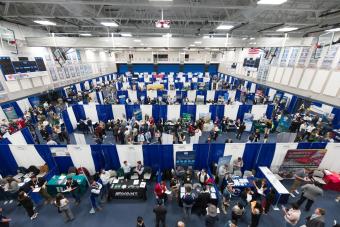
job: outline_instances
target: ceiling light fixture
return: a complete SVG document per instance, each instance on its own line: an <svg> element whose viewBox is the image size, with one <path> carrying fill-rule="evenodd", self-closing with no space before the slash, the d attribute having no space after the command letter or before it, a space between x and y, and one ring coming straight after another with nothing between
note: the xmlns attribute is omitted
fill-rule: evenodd
<svg viewBox="0 0 340 227"><path fill-rule="evenodd" d="M231 25L220 25L215 29L220 30L229 30L235 26Z"/></svg>
<svg viewBox="0 0 340 227"><path fill-rule="evenodd" d="M93 35L89 33L83 33L78 35L82 36L89 37Z"/></svg>
<svg viewBox="0 0 340 227"><path fill-rule="evenodd" d="M132 41L137 42L141 42L141 40L139 39L135 39Z"/></svg>
<svg viewBox="0 0 340 227"><path fill-rule="evenodd" d="M204 34L203 39L207 39L210 38L209 35L205 35Z"/></svg>
<svg viewBox="0 0 340 227"><path fill-rule="evenodd" d="M115 22L101 22L102 25L109 27L118 27L118 24Z"/></svg>
<svg viewBox="0 0 340 227"><path fill-rule="evenodd" d="M254 40L256 38L252 37L251 36L250 40Z"/></svg>
<svg viewBox="0 0 340 227"><path fill-rule="evenodd" d="M129 33L121 33L121 36L124 37L131 37L133 36Z"/></svg>
<svg viewBox="0 0 340 227"><path fill-rule="evenodd" d="M241 39L243 40L247 40L247 38L245 37L243 38Z"/></svg>
<svg viewBox="0 0 340 227"><path fill-rule="evenodd" d="M164 38L168 38L172 37L172 34L170 33L165 34L163 36Z"/></svg>
<svg viewBox="0 0 340 227"><path fill-rule="evenodd" d="M257 4L261 4L274 5L279 5L284 3L288 0L261 0L257 2Z"/></svg>
<svg viewBox="0 0 340 227"><path fill-rule="evenodd" d="M34 22L38 24L39 24L47 26L52 25L50 26L55 26L56 24L56 23L46 20L35 20Z"/></svg>
<svg viewBox="0 0 340 227"><path fill-rule="evenodd" d="M195 44L191 44L188 46L192 47L195 47Z"/></svg>
<svg viewBox="0 0 340 227"><path fill-rule="evenodd" d="M201 44L203 42L199 41L196 41L193 43L197 44Z"/></svg>
<svg viewBox="0 0 340 227"><path fill-rule="evenodd" d="M340 26L339 28L335 28L326 30L328 32L339 32L340 30Z"/></svg>
<svg viewBox="0 0 340 227"><path fill-rule="evenodd" d="M276 30L278 32L288 32L293 31L299 29L295 27L284 27Z"/></svg>

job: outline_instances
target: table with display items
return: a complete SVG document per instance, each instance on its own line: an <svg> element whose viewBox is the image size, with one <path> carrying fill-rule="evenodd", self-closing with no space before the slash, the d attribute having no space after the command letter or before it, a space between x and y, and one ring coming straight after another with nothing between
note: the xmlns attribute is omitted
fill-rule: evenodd
<svg viewBox="0 0 340 227"><path fill-rule="evenodd" d="M65 191L66 187L67 176L63 175L55 175L48 181L47 186L47 190L50 195L54 196L58 193L63 192ZM75 182L76 180L79 185L79 192L80 194L84 194L86 191L88 186L86 178L84 175L73 175L72 178Z"/></svg>
<svg viewBox="0 0 340 227"><path fill-rule="evenodd" d="M194 187L191 192L193 196L194 200L193 206L191 211L195 213L198 209L199 210L198 204L196 203L198 196L202 191L202 187ZM212 187L209 187L210 199L209 203L212 204L214 204L216 206L218 205L218 201L217 194L216 190L214 186L210 186ZM183 203L182 199L185 194L185 188L186 187L182 186L179 191L179 198L178 202L180 207L184 206L183 205Z"/></svg>
<svg viewBox="0 0 340 227"><path fill-rule="evenodd" d="M138 199L145 200L147 199L146 192L146 182L143 180L134 180L121 179L117 180L113 180L112 184L110 185L109 196L109 200L118 199Z"/></svg>

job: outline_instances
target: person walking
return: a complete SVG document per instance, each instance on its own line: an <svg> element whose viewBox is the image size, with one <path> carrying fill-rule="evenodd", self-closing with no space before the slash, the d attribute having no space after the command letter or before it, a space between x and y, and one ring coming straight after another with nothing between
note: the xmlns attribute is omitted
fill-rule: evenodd
<svg viewBox="0 0 340 227"><path fill-rule="evenodd" d="M182 199L183 205L183 209L185 218L190 218L191 214L191 212L194 202L194 198L191 192L191 187L185 187L185 193L181 199Z"/></svg>
<svg viewBox="0 0 340 227"><path fill-rule="evenodd" d="M252 203L251 201L251 222L250 227L257 227L259 224L260 218L262 214L263 210L261 203L257 201L253 201Z"/></svg>
<svg viewBox="0 0 340 227"><path fill-rule="evenodd" d="M37 217L38 213L35 211L33 202L29 196L23 191L21 191L18 196L18 199L19 205L23 206L31 220L33 220Z"/></svg>
<svg viewBox="0 0 340 227"><path fill-rule="evenodd" d="M153 212L155 213L156 217L156 227L159 227L160 225L161 222L162 224L162 226L165 227L166 225L166 218L167 210L165 206L163 205L163 201L160 199L157 200L157 205L154 207Z"/></svg>
<svg viewBox="0 0 340 227"><path fill-rule="evenodd" d="M291 208L289 209L288 209L283 206L282 209L284 213L284 217L286 224L285 226L287 227L291 227L295 226L298 222L300 218L301 214L301 212L298 205L299 204L293 203Z"/></svg>
<svg viewBox="0 0 340 227"><path fill-rule="evenodd" d="M325 227L325 213L326 213L324 209L320 208L316 208L314 212L314 214L307 218L306 224L306 227Z"/></svg>
<svg viewBox="0 0 340 227"><path fill-rule="evenodd" d="M217 215L217 207L215 205L211 204L210 203L207 209L207 215L205 219L205 226L208 227L214 227L216 223L219 219Z"/></svg>
<svg viewBox="0 0 340 227"><path fill-rule="evenodd" d="M317 198L318 197L323 195L323 191L320 184L319 184L315 182L314 184L307 184L301 187L302 191L302 193L299 200L298 199L297 203L299 207L303 204L306 199L307 201L305 208L305 211L309 211L312 205Z"/></svg>
<svg viewBox="0 0 340 227"><path fill-rule="evenodd" d="M74 216L70 208L69 204L69 200L65 198L63 194L59 193L56 195L56 199L55 204L57 207L59 212L62 213L65 219L65 222L68 222L74 220Z"/></svg>

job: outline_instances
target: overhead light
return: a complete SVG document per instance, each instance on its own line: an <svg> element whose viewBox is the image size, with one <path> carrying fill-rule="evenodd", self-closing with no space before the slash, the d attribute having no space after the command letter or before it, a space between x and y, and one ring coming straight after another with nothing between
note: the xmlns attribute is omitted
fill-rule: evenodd
<svg viewBox="0 0 340 227"><path fill-rule="evenodd" d="M101 22L102 25L110 27L118 27L118 24L115 22Z"/></svg>
<svg viewBox="0 0 340 227"><path fill-rule="evenodd" d="M137 39L132 40L135 42L141 42L141 40Z"/></svg>
<svg viewBox="0 0 340 227"><path fill-rule="evenodd" d="M326 30L328 32L336 32L340 31L340 26L339 28L335 28Z"/></svg>
<svg viewBox="0 0 340 227"><path fill-rule="evenodd" d="M252 42L248 44L252 45L255 45L257 43L255 42Z"/></svg>
<svg viewBox="0 0 340 227"><path fill-rule="evenodd" d="M195 44L191 44L188 46L192 47L195 47Z"/></svg>
<svg viewBox="0 0 340 227"><path fill-rule="evenodd" d="M196 41L193 43L197 44L201 44L203 42L199 41Z"/></svg>
<svg viewBox="0 0 340 227"><path fill-rule="evenodd" d="M210 38L209 35L205 35L204 34L203 39L207 39Z"/></svg>
<svg viewBox="0 0 340 227"><path fill-rule="evenodd" d="M129 33L121 33L121 36L124 37L131 37L133 36Z"/></svg>
<svg viewBox="0 0 340 227"><path fill-rule="evenodd" d="M215 29L220 30L228 30L234 27L233 25L220 25Z"/></svg>
<svg viewBox="0 0 340 227"><path fill-rule="evenodd" d="M170 33L165 34L163 36L164 38L168 38L172 37L172 34Z"/></svg>
<svg viewBox="0 0 340 227"><path fill-rule="evenodd" d="M49 26L47 25L55 26L56 24L56 23L46 20L35 20L34 22L39 24Z"/></svg>
<svg viewBox="0 0 340 227"><path fill-rule="evenodd" d="M250 40L254 40L256 38L252 37L251 36Z"/></svg>
<svg viewBox="0 0 340 227"><path fill-rule="evenodd" d="M92 34L88 33L83 33L78 35L82 36L86 36L87 37L92 36Z"/></svg>
<svg viewBox="0 0 340 227"><path fill-rule="evenodd" d="M141 46L144 46L144 43L140 43Z"/></svg>
<svg viewBox="0 0 340 227"><path fill-rule="evenodd" d="M179 54L184 55L185 55L185 52L182 52Z"/></svg>
<svg viewBox="0 0 340 227"><path fill-rule="evenodd" d="M293 27L284 27L279 29L275 30L278 32L287 32L296 30L299 28Z"/></svg>
<svg viewBox="0 0 340 227"><path fill-rule="evenodd" d="M256 3L258 4L262 4L275 5L279 5L284 3L288 0L261 0Z"/></svg>
<svg viewBox="0 0 340 227"><path fill-rule="evenodd" d="M247 40L247 37L243 37L245 38L242 38L242 40Z"/></svg>

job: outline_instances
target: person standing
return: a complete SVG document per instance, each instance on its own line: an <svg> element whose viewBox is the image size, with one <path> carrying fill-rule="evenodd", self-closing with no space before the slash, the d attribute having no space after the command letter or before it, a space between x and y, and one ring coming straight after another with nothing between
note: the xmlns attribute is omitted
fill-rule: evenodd
<svg viewBox="0 0 340 227"><path fill-rule="evenodd" d="M97 199L99 196L103 185L96 181L92 181L91 186L91 193L90 198L92 209L91 207L90 214L94 214L97 211L99 211L103 209L98 205L97 200Z"/></svg>
<svg viewBox="0 0 340 227"><path fill-rule="evenodd" d="M301 214L301 212L298 205L295 203L293 203L292 206L292 208L288 209L284 207L282 207L282 209L284 213L284 218L286 223L286 227L291 227L295 226L298 222L300 218Z"/></svg>
<svg viewBox="0 0 340 227"><path fill-rule="evenodd" d="M237 225L239 219L243 216L244 212L245 212L244 207L239 201L232 209L231 218L232 222L236 225Z"/></svg>
<svg viewBox="0 0 340 227"><path fill-rule="evenodd" d="M245 124L243 121L239 127L238 126L236 138L239 140L241 140L242 135L246 128Z"/></svg>
<svg viewBox="0 0 340 227"><path fill-rule="evenodd" d="M315 208L314 214L312 216L308 217L306 223L306 227L325 227L325 210L321 208L317 208L316 210Z"/></svg>
<svg viewBox="0 0 340 227"><path fill-rule="evenodd" d="M78 182L71 177L68 177L67 179L66 186L66 190L70 192L72 197L75 199L75 204L78 205L79 205L81 201L80 198L80 188Z"/></svg>
<svg viewBox="0 0 340 227"><path fill-rule="evenodd" d="M185 187L185 193L181 199L182 199L183 205L183 209L185 218L190 218L192 209L194 202L194 198L191 192L191 187Z"/></svg>
<svg viewBox="0 0 340 227"><path fill-rule="evenodd" d="M292 197L294 197L296 196L292 193L295 192L297 194L299 194L298 190L297 192L298 187L300 187L302 183L306 181L307 180L305 180L309 173L309 171L306 167L295 172L294 177L294 181L289 191L290 191Z"/></svg>
<svg viewBox="0 0 340 227"><path fill-rule="evenodd" d="M3 227L9 227L9 224L11 221L12 220L3 215L3 210L1 206L0 209L0 226Z"/></svg>
<svg viewBox="0 0 340 227"><path fill-rule="evenodd" d="M69 204L69 200L65 198L63 194L59 193L56 195L56 199L55 204L60 212L62 213L65 219L65 222L68 222L74 220L74 216L70 208Z"/></svg>
<svg viewBox="0 0 340 227"><path fill-rule="evenodd" d="M163 205L163 201L159 199L157 201L157 205L154 207L153 212L155 213L156 217L156 227L159 227L160 225L161 222L162 224L162 226L165 227L166 225L166 218L167 210L165 206Z"/></svg>
<svg viewBox="0 0 340 227"><path fill-rule="evenodd" d="M250 227L257 227L259 224L260 218L262 214L263 210L261 203L257 201L253 201L252 203L251 201L251 222Z"/></svg>
<svg viewBox="0 0 340 227"><path fill-rule="evenodd" d="M305 207L305 211L309 211L316 198L323 195L323 190L321 189L321 185L320 185L316 183L314 184L307 184L301 187L302 191L301 197L300 198L297 202L297 203L300 207L304 201L307 200L306 206Z"/></svg>
<svg viewBox="0 0 340 227"><path fill-rule="evenodd" d="M210 204L207 209L207 215L205 219L205 226L208 227L214 227L216 223L219 219L217 215L217 207L215 205L211 204Z"/></svg>
<svg viewBox="0 0 340 227"><path fill-rule="evenodd" d="M144 221L142 217L140 216L138 216L137 219L137 225L135 226L140 227L145 227Z"/></svg>
<svg viewBox="0 0 340 227"><path fill-rule="evenodd" d="M199 212L198 214L199 216L204 215L202 216L206 215L206 208L207 208L210 201L210 195L208 187L205 185L203 185L201 193L199 193L197 198L196 201L196 207L197 205Z"/></svg>
<svg viewBox="0 0 340 227"><path fill-rule="evenodd" d="M233 172L237 171L241 171L241 167L242 168L244 163L243 162L242 157L239 157L233 161Z"/></svg>
<svg viewBox="0 0 340 227"><path fill-rule="evenodd" d="M123 168L124 178L126 179L130 179L131 173L131 165L126 161L124 161L123 163L122 170Z"/></svg>
<svg viewBox="0 0 340 227"><path fill-rule="evenodd" d="M265 201L264 210L264 214L268 214L269 211L271 206L274 204L275 198L275 190L274 188L270 188L269 192L265 195Z"/></svg>
<svg viewBox="0 0 340 227"><path fill-rule="evenodd" d="M101 169L100 176L99 175L103 188L102 186L101 197L101 201L105 201L104 202L107 200L109 191L110 184L109 183L110 178L110 174L107 170L106 172L105 169Z"/></svg>
<svg viewBox="0 0 340 227"><path fill-rule="evenodd" d="M31 220L35 219L37 217L38 213L35 211L33 202L29 196L23 191L21 191L18 196L19 205L23 206Z"/></svg>

